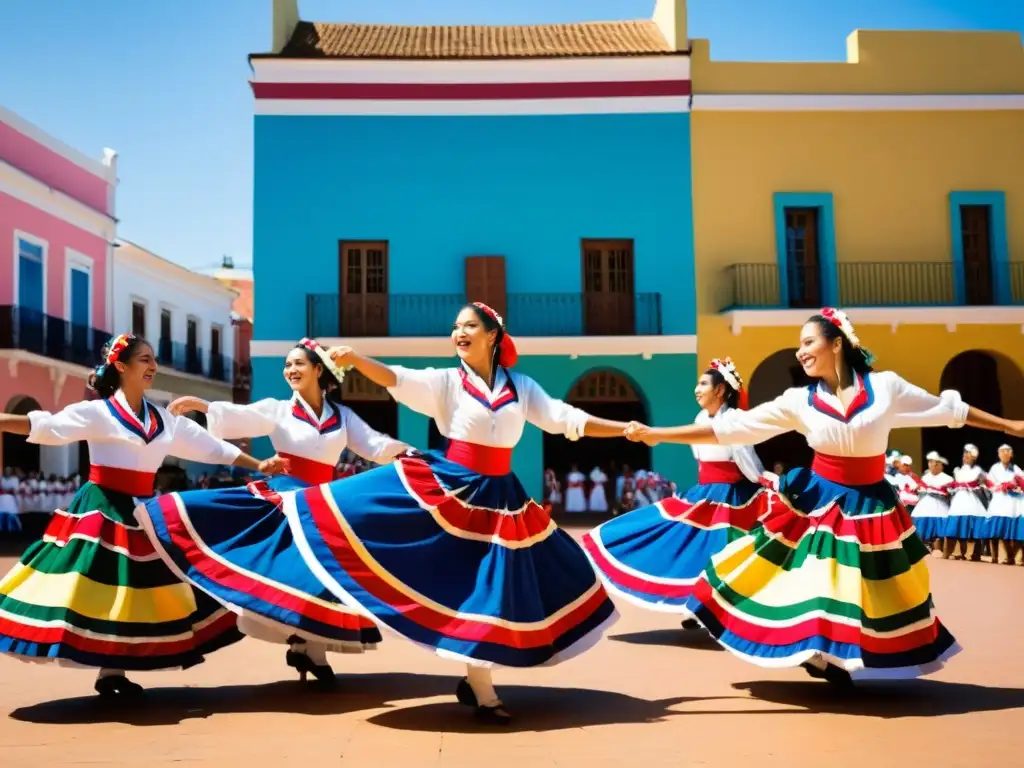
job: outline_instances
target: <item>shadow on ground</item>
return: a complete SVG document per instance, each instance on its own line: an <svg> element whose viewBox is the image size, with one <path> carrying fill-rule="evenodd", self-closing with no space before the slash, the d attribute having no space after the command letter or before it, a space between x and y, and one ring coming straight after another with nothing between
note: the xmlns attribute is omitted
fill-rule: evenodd
<svg viewBox="0 0 1024 768"><path fill-rule="evenodd" d="M930 717L1007 710L1024 708L1024 688L995 687L930 680L885 682L858 682L852 691L840 692L825 683L814 681L764 681L733 684L734 689L747 692L756 699L777 704L800 707L814 712L840 714L890 719L909 717Z"/></svg>
<svg viewBox="0 0 1024 768"><path fill-rule="evenodd" d="M705 630L686 630L679 627L672 629L661 629L615 635L611 635L607 638L614 641L635 645L691 648L697 650L720 651L724 650Z"/></svg>

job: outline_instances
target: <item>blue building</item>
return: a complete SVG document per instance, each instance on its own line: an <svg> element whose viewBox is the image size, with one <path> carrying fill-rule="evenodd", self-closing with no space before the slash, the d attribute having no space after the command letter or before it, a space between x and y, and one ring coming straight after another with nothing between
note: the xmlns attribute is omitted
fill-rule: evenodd
<svg viewBox="0 0 1024 768"><path fill-rule="evenodd" d="M503 315L521 350L518 369L534 378L552 394L599 414L674 425L696 415L691 391L697 371L690 154L690 79L684 0L659 0L653 19L524 27L410 27L300 22L296 0L274 0L273 52L251 56L255 102L254 283L253 397L282 395L281 360L298 338L309 334L328 344L346 342L367 355L415 367L452 365L454 359L448 330L466 299L486 301ZM539 495L543 468L619 464L652 468L684 484L695 475L690 450L674 445L649 449L625 442L586 440L573 444L530 427L514 456L514 467L530 491ZM350 376L344 400L372 424L420 447L436 442L429 420L395 403L363 378Z"/></svg>

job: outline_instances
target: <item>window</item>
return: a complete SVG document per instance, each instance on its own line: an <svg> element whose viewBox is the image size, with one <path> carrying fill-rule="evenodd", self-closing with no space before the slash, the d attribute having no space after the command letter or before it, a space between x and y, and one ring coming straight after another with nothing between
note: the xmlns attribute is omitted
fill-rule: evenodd
<svg viewBox="0 0 1024 768"><path fill-rule="evenodd" d="M70 325L71 355L84 354L87 358L91 356L91 348L93 344L93 335L91 331L92 317L92 290L91 279L93 262L91 258L70 250L66 250L65 315Z"/></svg>
<svg viewBox="0 0 1024 768"><path fill-rule="evenodd" d="M225 367L221 349L222 329L220 326L211 326L210 345L210 377L217 380L225 380Z"/></svg>
<svg viewBox="0 0 1024 768"><path fill-rule="evenodd" d="M584 333L588 335L628 335L636 333L634 285L634 253L632 240L582 240L583 288L583 311Z"/></svg>
<svg viewBox="0 0 1024 768"><path fill-rule="evenodd" d="M158 355L161 362L170 364L173 360L172 329L172 313L170 309L166 308L162 308L160 318L160 332L158 344Z"/></svg>
<svg viewBox="0 0 1024 768"><path fill-rule="evenodd" d="M198 319L190 317L187 319L186 336L186 372L196 374L202 374L201 352L198 347Z"/></svg>
<svg viewBox="0 0 1024 768"><path fill-rule="evenodd" d="M963 262L965 297L967 305L978 306L986 306L994 304L992 273L991 221L992 217L991 207L987 205L960 205L960 234Z"/></svg>
<svg viewBox="0 0 1024 768"><path fill-rule="evenodd" d="M138 301L132 301L132 333L135 335L145 337L146 333L146 303Z"/></svg>
<svg viewBox="0 0 1024 768"><path fill-rule="evenodd" d="M211 329L211 348L210 346L211 355L221 355L221 339L222 329L218 326L212 326Z"/></svg>
<svg viewBox="0 0 1024 768"><path fill-rule="evenodd" d="M465 258L465 292L467 300L471 302L479 301L488 305L506 320L507 299L505 258L501 256L473 256Z"/></svg>
<svg viewBox="0 0 1024 768"><path fill-rule="evenodd" d="M340 319L341 335L346 336L387 336L389 320L388 301L388 244L384 242L339 242L340 274L341 278Z"/></svg>
<svg viewBox="0 0 1024 768"><path fill-rule="evenodd" d="M1017 272L1012 271L1007 222L1006 192L997 190L950 191L948 199L951 253L953 268L955 304L960 305L1007 305L1020 302L1021 290Z"/></svg>
<svg viewBox="0 0 1024 768"><path fill-rule="evenodd" d="M789 291L789 306L793 308L816 308L822 306L819 227L818 208L792 208L786 207L784 213L786 246L785 261Z"/></svg>

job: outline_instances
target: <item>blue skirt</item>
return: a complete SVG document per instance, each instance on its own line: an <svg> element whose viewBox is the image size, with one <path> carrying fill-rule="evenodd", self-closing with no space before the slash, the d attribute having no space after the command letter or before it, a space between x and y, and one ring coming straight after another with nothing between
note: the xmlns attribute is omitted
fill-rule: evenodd
<svg viewBox="0 0 1024 768"><path fill-rule="evenodd" d="M515 475L485 476L433 453L402 457L390 465L299 492L284 494L284 507L308 566L339 599L361 610L400 635L443 656L480 666L532 667L559 663L591 647L617 617L613 604L579 544L552 522L547 510L528 497Z"/></svg>
<svg viewBox="0 0 1024 768"><path fill-rule="evenodd" d="M695 583L712 557L734 539L749 532L767 510L767 490L757 484L744 480L736 483L715 483L693 486L681 497L674 497L612 519L585 535L583 541L585 550L611 591L629 601L652 610L689 615L685 605Z"/></svg>
<svg viewBox="0 0 1024 768"><path fill-rule="evenodd" d="M192 491L163 495L140 505L135 515L145 528L159 554L178 576L244 618L244 631L259 638L284 640L293 635L327 645L331 651L359 652L381 641L380 631L371 620L337 600L310 571L295 544L290 525L280 508L282 494L308 487L304 482L288 477L276 477L267 482L261 481L241 487Z"/></svg>

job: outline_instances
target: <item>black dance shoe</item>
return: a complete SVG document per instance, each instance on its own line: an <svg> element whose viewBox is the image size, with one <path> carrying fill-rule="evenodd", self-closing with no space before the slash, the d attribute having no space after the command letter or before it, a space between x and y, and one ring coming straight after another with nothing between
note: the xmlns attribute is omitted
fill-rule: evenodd
<svg viewBox="0 0 1024 768"><path fill-rule="evenodd" d="M115 675L99 678L95 681L94 688L97 693L102 697L114 697L137 698L145 692L142 686L134 682L129 680L123 675Z"/></svg>
<svg viewBox="0 0 1024 768"><path fill-rule="evenodd" d="M688 618L682 621L681 625L684 630L690 631L699 630L701 627L700 623L694 618Z"/></svg>
<svg viewBox="0 0 1024 768"><path fill-rule="evenodd" d="M800 666L813 678L824 680L839 689L846 690L853 690L854 684L850 673L844 669L834 664L828 663L825 669L821 669L809 663L805 663Z"/></svg>
<svg viewBox="0 0 1024 768"><path fill-rule="evenodd" d="M508 725L512 719L511 715L504 709L504 705L500 703L490 706L483 706L479 705L477 698L470 685L467 678L463 678L459 683L456 689L456 699L462 706L473 708L475 717L482 722L491 725Z"/></svg>
<svg viewBox="0 0 1024 768"><path fill-rule="evenodd" d="M297 670L301 682L306 682L308 674L312 673L315 679L314 685L319 689L326 690L333 689L337 683L334 671L330 665L317 665L307 654L289 649L286 653L286 661L287 665Z"/></svg>

